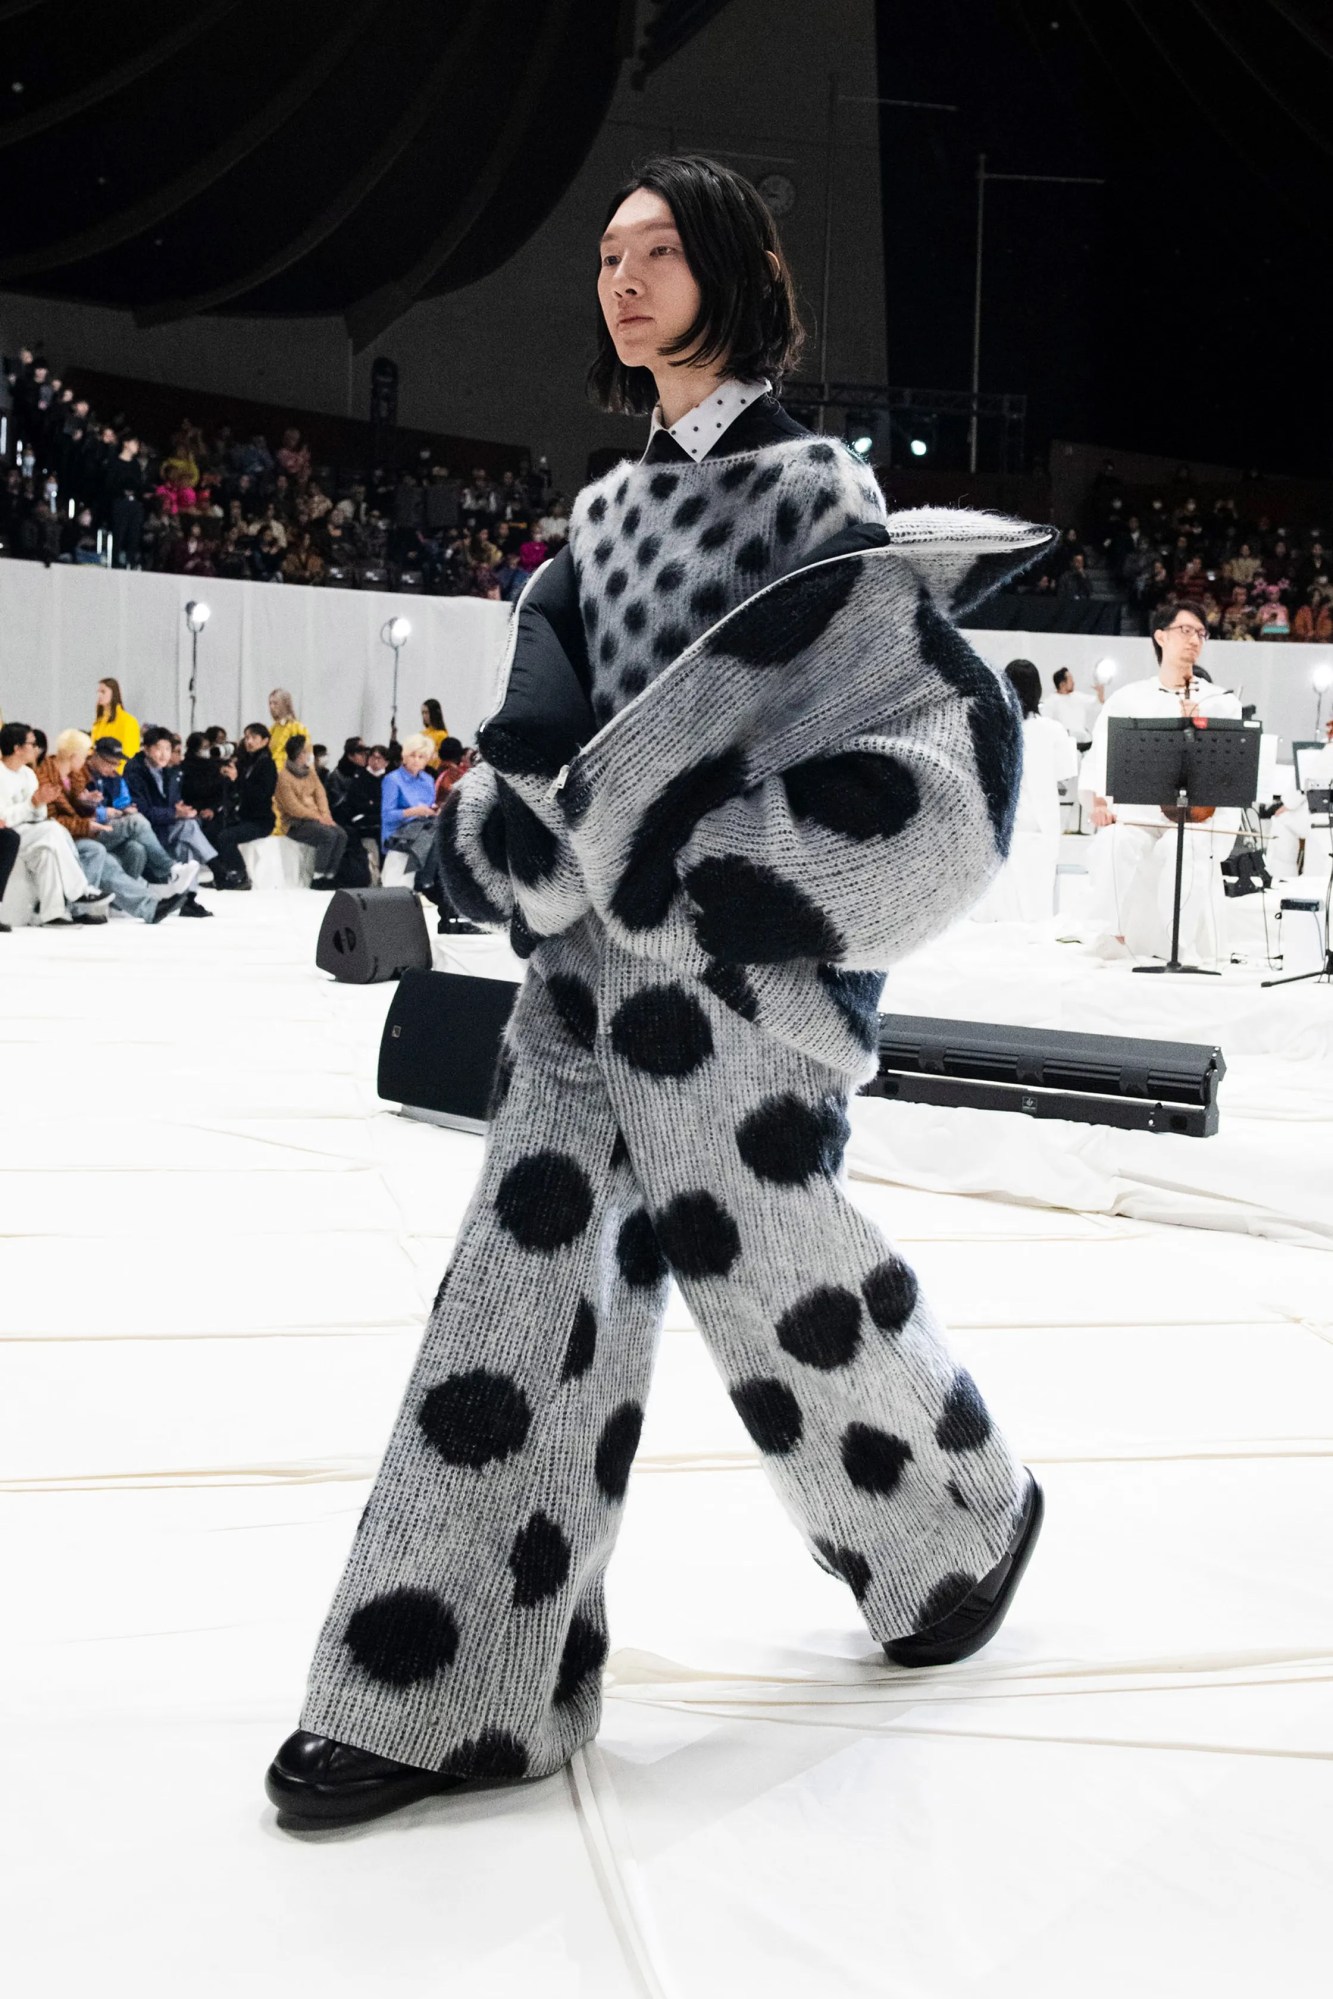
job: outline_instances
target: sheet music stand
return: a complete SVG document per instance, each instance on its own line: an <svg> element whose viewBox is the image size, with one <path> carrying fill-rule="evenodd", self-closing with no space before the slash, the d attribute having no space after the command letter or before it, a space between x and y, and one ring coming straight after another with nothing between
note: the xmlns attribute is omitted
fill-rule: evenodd
<svg viewBox="0 0 1333 1999"><path fill-rule="evenodd" d="M1117 805L1151 805L1176 818L1177 827L1171 949L1166 964L1134 967L1135 972L1220 976L1214 969L1181 963L1179 949L1185 833L1190 808L1251 807L1255 801L1262 730L1258 721L1185 716L1140 718L1109 718L1106 791Z"/></svg>

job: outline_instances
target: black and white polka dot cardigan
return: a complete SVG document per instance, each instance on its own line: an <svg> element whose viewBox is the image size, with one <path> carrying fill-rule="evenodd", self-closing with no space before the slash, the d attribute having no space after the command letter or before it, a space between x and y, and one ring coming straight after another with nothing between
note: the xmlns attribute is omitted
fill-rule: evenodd
<svg viewBox="0 0 1333 1999"><path fill-rule="evenodd" d="M884 501L872 473L841 444L806 434L733 455L721 455L619 466L580 493L571 514L569 538L592 681L593 718L601 724L642 690L702 632L818 544L853 521L885 522Z"/></svg>

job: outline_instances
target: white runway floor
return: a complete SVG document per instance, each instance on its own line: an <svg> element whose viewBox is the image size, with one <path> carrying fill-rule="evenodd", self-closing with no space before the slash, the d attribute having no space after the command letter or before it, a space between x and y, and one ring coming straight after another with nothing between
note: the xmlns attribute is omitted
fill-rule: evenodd
<svg viewBox="0 0 1333 1999"><path fill-rule="evenodd" d="M602 1737L568 1772L531 1788L426 1804L361 1831L298 1840L278 1832L260 1786L267 1758L296 1721L304 1669L478 1163L481 1142L390 1116L373 1096L379 1029L393 989L335 987L312 964L322 897L218 896L216 921L0 938L3 1519L3 1960L5 1989L26 1999L125 1993L141 1999L374 1999L397 1991L549 1999L1187 1999L1326 1992L1333 1811L1333 991L1312 986L1260 993L1257 972L1173 983L1016 931L965 925L893 978L892 1008L1221 1041L1229 1063L1220 1137L1202 1142L866 1104L857 1107L852 1193L905 1248L955 1332L956 1347L1048 1490L1048 1527L1005 1631L974 1661L923 1677L887 1667L843 1588L819 1572L792 1533L675 1296L610 1588L613 1647Z"/></svg>

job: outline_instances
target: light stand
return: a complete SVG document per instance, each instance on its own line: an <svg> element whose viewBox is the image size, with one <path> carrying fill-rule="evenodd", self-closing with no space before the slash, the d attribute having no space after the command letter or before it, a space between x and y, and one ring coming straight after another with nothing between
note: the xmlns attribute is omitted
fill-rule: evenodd
<svg viewBox="0 0 1333 1999"><path fill-rule="evenodd" d="M1317 739L1322 734L1323 724L1323 710L1325 697L1333 686L1333 665L1325 661L1317 664L1310 673L1311 684L1316 693L1317 701L1314 734Z"/></svg>
<svg viewBox="0 0 1333 1999"><path fill-rule="evenodd" d="M184 614L191 637L192 658L188 692L189 714L189 732L195 731L197 687L198 649L199 637L211 615L211 607L205 602L190 600L184 607Z"/></svg>
<svg viewBox="0 0 1333 1999"><path fill-rule="evenodd" d="M1326 816L1330 848L1330 874L1326 888L1323 911L1325 955L1322 969L1282 977L1261 982L1263 989L1312 980L1333 984L1333 944L1330 940L1329 924L1333 909L1333 790L1316 788L1306 794L1312 812L1322 809Z"/></svg>
<svg viewBox="0 0 1333 1999"><path fill-rule="evenodd" d="M386 621L381 631L381 641L392 648L393 654L393 669L390 741L397 741L396 730L400 653L411 634L411 622L403 616L396 616Z"/></svg>

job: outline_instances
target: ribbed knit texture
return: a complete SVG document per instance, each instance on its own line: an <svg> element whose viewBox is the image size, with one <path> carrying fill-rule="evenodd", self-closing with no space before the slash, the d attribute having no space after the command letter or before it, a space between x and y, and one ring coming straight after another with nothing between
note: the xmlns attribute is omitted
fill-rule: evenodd
<svg viewBox="0 0 1333 1999"><path fill-rule="evenodd" d="M967 515L895 546L836 556L756 592L661 667L658 682L615 714L558 776L568 715L502 707L481 738L491 763L456 786L442 817L444 879L470 915L513 924L531 965L509 1028L484 1168L313 1664L302 1727L408 1763L482 1780L547 1774L596 1731L607 1642L602 1585L637 1444L669 1268L677 1278L753 1443L816 1559L847 1581L873 1634L884 1641L939 1621L1009 1546L1021 1474L973 1382L952 1360L907 1264L847 1200L840 1184L848 1092L873 1066L881 967L979 894L1006 845L1018 780L1018 721L1006 693L948 621L977 576L1041 551L1048 535L1018 524ZM537 583L522 618L550 617L544 645L560 625ZM785 476L801 477L803 445L773 452Z"/></svg>

